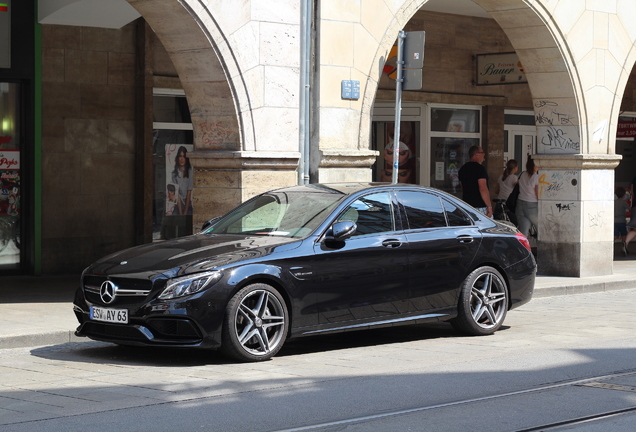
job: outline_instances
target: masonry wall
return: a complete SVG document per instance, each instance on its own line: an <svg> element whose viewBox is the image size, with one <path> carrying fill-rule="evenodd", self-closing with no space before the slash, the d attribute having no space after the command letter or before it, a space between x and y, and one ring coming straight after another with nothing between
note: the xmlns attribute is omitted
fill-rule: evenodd
<svg viewBox="0 0 636 432"><path fill-rule="evenodd" d="M78 271L96 259L110 252L133 245L133 233L135 137L135 24L131 23L120 30L50 25L42 25L43 57L42 75L43 125L42 152L42 210L42 269L44 273L57 273Z"/></svg>

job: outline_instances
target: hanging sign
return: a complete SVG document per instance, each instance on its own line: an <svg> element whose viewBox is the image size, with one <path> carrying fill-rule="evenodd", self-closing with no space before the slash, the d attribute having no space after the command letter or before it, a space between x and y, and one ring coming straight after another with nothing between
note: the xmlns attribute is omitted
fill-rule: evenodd
<svg viewBox="0 0 636 432"><path fill-rule="evenodd" d="M482 54L476 55L476 85L495 85L508 84L527 83L527 78L524 69L515 51L509 53L487 54Z"/></svg>

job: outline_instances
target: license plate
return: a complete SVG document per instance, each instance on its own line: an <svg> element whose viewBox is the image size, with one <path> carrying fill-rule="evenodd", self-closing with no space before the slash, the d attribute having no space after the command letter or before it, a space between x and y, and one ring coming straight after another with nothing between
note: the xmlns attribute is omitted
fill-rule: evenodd
<svg viewBox="0 0 636 432"><path fill-rule="evenodd" d="M90 306L90 319L98 321L115 323L124 324L128 324L128 310L124 309L113 309Z"/></svg>

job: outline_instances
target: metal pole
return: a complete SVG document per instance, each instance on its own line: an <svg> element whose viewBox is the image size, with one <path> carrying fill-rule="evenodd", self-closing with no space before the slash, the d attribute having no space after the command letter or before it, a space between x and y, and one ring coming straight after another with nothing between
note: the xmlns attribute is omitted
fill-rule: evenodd
<svg viewBox="0 0 636 432"><path fill-rule="evenodd" d="M397 66L396 89L395 123L394 128L394 135L393 139L394 143L393 161L392 182L394 184L398 183L399 155L401 107L403 72L403 50L404 40L406 37L406 33L402 29L398 35L398 49Z"/></svg>
<svg viewBox="0 0 636 432"><path fill-rule="evenodd" d="M298 185L309 184L310 143L310 61L312 9L312 0L301 0L300 59L300 89L299 112L299 141L300 159L298 169Z"/></svg>

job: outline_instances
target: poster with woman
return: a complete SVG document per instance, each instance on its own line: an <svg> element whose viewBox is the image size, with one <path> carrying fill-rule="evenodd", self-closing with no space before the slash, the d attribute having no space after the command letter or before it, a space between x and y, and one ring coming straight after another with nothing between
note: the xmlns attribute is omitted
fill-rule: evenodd
<svg viewBox="0 0 636 432"><path fill-rule="evenodd" d="M193 181L193 169L188 158L187 154L193 150L193 145L177 144L169 144L165 145L166 163L166 216L185 215L193 215L192 199Z"/></svg>
<svg viewBox="0 0 636 432"><path fill-rule="evenodd" d="M415 168L415 126L415 122L400 122L400 135L398 157L398 183L416 183ZM385 144L380 156L382 168L380 175L380 181L385 182L392 182L393 166L395 145L394 138L394 123L387 123L386 127L384 140Z"/></svg>

